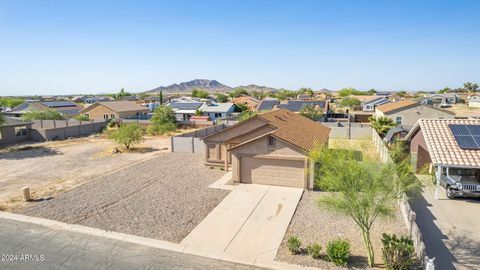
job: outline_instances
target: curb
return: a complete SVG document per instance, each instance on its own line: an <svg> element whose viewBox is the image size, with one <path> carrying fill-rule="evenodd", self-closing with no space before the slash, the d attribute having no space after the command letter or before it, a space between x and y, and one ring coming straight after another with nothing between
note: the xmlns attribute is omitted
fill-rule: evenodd
<svg viewBox="0 0 480 270"><path fill-rule="evenodd" d="M192 255L228 262L265 268L287 270L315 270L320 268L309 267L297 265L274 261L258 260L255 258L247 258L236 255L223 252L219 252L212 254L208 254L204 252L187 249L187 245L179 244L161 240L143 237L111 231L104 230L80 225L66 223L53 220L35 217L16 214L3 211L0 211L0 218L39 225L53 229L68 231L110 239L127 242L144 246L161 249Z"/></svg>

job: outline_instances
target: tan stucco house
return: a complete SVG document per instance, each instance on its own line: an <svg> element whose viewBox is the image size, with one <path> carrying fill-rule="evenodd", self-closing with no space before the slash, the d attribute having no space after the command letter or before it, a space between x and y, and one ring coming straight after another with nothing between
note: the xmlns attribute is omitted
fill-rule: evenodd
<svg viewBox="0 0 480 270"><path fill-rule="evenodd" d="M330 131L328 127L285 109L280 109L260 114L245 121L222 130L203 139L206 145L206 165L231 166L233 182L263 184L313 189L313 170L314 164L308 158L308 152L318 146L327 146Z"/></svg>
<svg viewBox="0 0 480 270"><path fill-rule="evenodd" d="M106 102L97 102L85 108L80 111L81 114L87 116L91 120L104 120L125 118L130 117L134 117L140 115L144 115L148 113L149 109L140 105L133 101L108 101Z"/></svg>
<svg viewBox="0 0 480 270"><path fill-rule="evenodd" d="M449 110L438 108L433 106L427 105L422 104L413 100L404 100L399 102L384 104L376 107L375 114L376 117L384 116L388 117L398 124L404 127L411 128L419 119L424 118L452 119L454 119L455 114Z"/></svg>

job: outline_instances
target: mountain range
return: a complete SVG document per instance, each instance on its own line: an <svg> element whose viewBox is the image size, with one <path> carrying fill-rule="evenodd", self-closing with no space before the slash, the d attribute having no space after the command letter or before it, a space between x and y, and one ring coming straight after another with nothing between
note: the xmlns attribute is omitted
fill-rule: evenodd
<svg viewBox="0 0 480 270"><path fill-rule="evenodd" d="M200 79L197 79L186 82L182 82L178 84L174 84L167 86L162 86L155 88L151 90L145 91L145 93L158 93L160 90L164 93L190 93L194 89L199 89L204 90L208 92L225 92L239 88L243 88L252 91L275 92L279 90L271 87L264 86L260 86L253 84L248 85L244 86L231 87L223 84L215 80Z"/></svg>

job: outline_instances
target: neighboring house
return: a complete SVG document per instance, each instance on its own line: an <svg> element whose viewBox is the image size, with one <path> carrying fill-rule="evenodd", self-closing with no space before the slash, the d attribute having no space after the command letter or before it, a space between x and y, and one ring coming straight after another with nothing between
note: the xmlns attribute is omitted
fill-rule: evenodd
<svg viewBox="0 0 480 270"><path fill-rule="evenodd" d="M232 166L233 182L261 184L305 188L312 189L314 183L313 172L314 164L308 159L308 153L317 146L327 146L330 128L285 109L279 109L259 114L249 119L220 131L203 139L206 145L206 165L213 166Z"/></svg>
<svg viewBox="0 0 480 270"><path fill-rule="evenodd" d="M362 111L365 112L374 112L376 107L390 102L386 97L382 96L374 96L374 98L363 100L365 101L361 101L362 103Z"/></svg>
<svg viewBox="0 0 480 270"><path fill-rule="evenodd" d="M32 126L32 122L21 121L21 120L5 117L5 121L3 125L0 126L0 145L11 144L23 141L30 140L30 130Z"/></svg>
<svg viewBox="0 0 480 270"><path fill-rule="evenodd" d="M200 110L203 114L201 115L208 116L213 121L230 117L231 115L235 110L235 104L233 103L221 103L205 102L197 109Z"/></svg>
<svg viewBox="0 0 480 270"><path fill-rule="evenodd" d="M384 142L385 142L390 146L397 141L397 140L402 139L407 135L408 131L407 129L400 127L390 128L389 130L384 138L383 137Z"/></svg>
<svg viewBox="0 0 480 270"><path fill-rule="evenodd" d="M67 118L73 117L79 114L81 109L84 108L74 102L70 101L27 101L14 108L8 112L5 113L6 115L14 117L20 117L24 114L31 111L45 111L50 109L55 110L59 112Z"/></svg>
<svg viewBox="0 0 480 270"><path fill-rule="evenodd" d="M261 112L265 111L269 111L274 109L280 102L278 99L265 99L261 101L257 108L257 111Z"/></svg>
<svg viewBox="0 0 480 270"><path fill-rule="evenodd" d="M385 116L391 119L397 124L407 128L411 128L420 118L426 118L453 119L455 115L453 112L443 109L427 105L422 104L418 102L411 100L404 100L399 102L386 104L376 107L375 114L376 118L377 117Z"/></svg>
<svg viewBox="0 0 480 270"><path fill-rule="evenodd" d="M242 95L242 96L235 98L231 101L233 103L237 105L245 105L249 110L254 111L260 103L260 101L250 96Z"/></svg>
<svg viewBox="0 0 480 270"><path fill-rule="evenodd" d="M473 107L480 108L480 95L476 94L471 96L470 96L468 100L468 105L469 107Z"/></svg>
<svg viewBox="0 0 480 270"><path fill-rule="evenodd" d="M290 100L285 103L280 103L280 104L276 106L276 108L281 109L286 109L296 113L301 113L302 109L308 106L312 107L315 110L319 112L323 115L323 118L320 118L319 121L325 121L326 116L328 111L328 102L326 101L306 101L294 100Z"/></svg>
<svg viewBox="0 0 480 270"><path fill-rule="evenodd" d="M106 96L94 96L92 97L87 97L83 99L83 103L88 104L93 104L97 102L100 102L113 101L113 98Z"/></svg>
<svg viewBox="0 0 480 270"><path fill-rule="evenodd" d="M190 117L194 115L195 115L196 111L204 104L201 102L188 101L185 101L181 102L171 102L166 105L169 106L173 109L174 113L175 111L176 120L182 122L186 122L190 121Z"/></svg>
<svg viewBox="0 0 480 270"><path fill-rule="evenodd" d="M480 169L480 126L478 120L442 119L420 119L409 132L405 138L410 144L410 152L413 164L416 169L420 169L429 166L437 171L437 176L439 173L444 174L448 169L461 168L469 170Z"/></svg>
<svg viewBox="0 0 480 270"><path fill-rule="evenodd" d="M149 111L149 109L140 105L135 102L131 101L108 101L106 102L97 102L85 108L80 111L81 114L87 116L91 120L107 120L112 119L131 118L142 115L146 115Z"/></svg>
<svg viewBox="0 0 480 270"><path fill-rule="evenodd" d="M442 94L427 94L421 101L421 103L426 105L443 106L452 104L456 104L459 100L459 96L457 94L453 93L446 93Z"/></svg>
<svg viewBox="0 0 480 270"><path fill-rule="evenodd" d="M314 99L309 95L307 94L300 94L298 95L297 96L297 100L304 101L309 101Z"/></svg>

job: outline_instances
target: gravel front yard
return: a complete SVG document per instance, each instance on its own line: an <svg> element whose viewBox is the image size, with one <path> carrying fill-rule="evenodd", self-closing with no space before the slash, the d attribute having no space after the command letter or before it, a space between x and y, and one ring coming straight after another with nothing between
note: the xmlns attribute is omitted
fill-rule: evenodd
<svg viewBox="0 0 480 270"><path fill-rule="evenodd" d="M360 269L368 268L366 254L363 244L360 231L351 218L334 213L318 208L316 201L318 197L327 195L327 193L311 191L305 191L299 203L276 256L276 260L281 261L308 266L313 266L325 269L343 269L325 260L325 258L319 259L314 259L306 255L291 255L287 247L286 242L290 236L298 236L302 242L302 248L305 248L308 243L318 242L322 247L322 254L325 254L325 250L327 242L339 237L349 239L351 242L352 257L349 263L349 266ZM372 230L372 239L375 250L375 259L376 263L382 263L381 252L382 245L381 240L381 233L394 233L398 235L406 235L407 231L402 217L399 210L396 216L390 219L378 219Z"/></svg>
<svg viewBox="0 0 480 270"><path fill-rule="evenodd" d="M102 177L66 192L51 200L42 202L32 203L32 206L21 211L23 214L57 220L64 222L159 239L174 242L180 242L226 196L229 191L212 189L207 187L225 173L218 169L210 169L203 165L203 155L196 155L184 153L164 153L160 156Z"/></svg>

